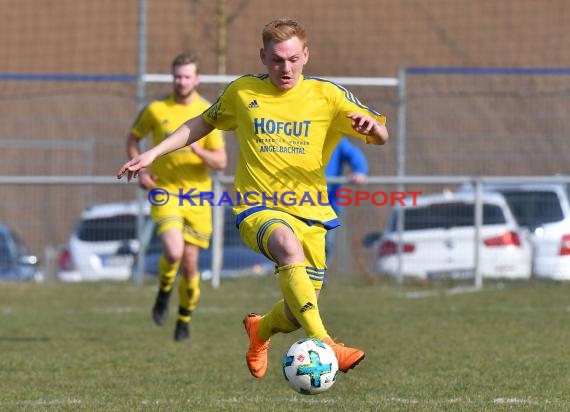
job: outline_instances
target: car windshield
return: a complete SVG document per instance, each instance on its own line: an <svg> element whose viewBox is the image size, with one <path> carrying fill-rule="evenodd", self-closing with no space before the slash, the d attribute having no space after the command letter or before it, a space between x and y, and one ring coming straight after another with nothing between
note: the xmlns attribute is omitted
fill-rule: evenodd
<svg viewBox="0 0 570 412"><path fill-rule="evenodd" d="M4 270L8 269L11 265L12 255L8 242L8 238L4 234L0 233L0 267Z"/></svg>
<svg viewBox="0 0 570 412"><path fill-rule="evenodd" d="M533 230L543 224L561 221L564 217L560 202L556 192L543 190L529 191L511 191L501 190L501 191L518 223L523 226Z"/></svg>
<svg viewBox="0 0 570 412"><path fill-rule="evenodd" d="M108 241L121 241L125 240L136 239L137 235L137 215L119 215L110 217L87 219L82 221L78 229L78 239L85 241L97 242Z"/></svg>
<svg viewBox="0 0 570 412"><path fill-rule="evenodd" d="M423 207L413 207L405 209L405 215L404 230L408 231L413 230L446 229L453 227L459 227L474 226L474 205L470 204L454 202L448 203L434 204ZM483 224L488 225L503 224L507 222L502 209L496 205L483 204ZM397 213L391 223L391 231L397 231Z"/></svg>
<svg viewBox="0 0 570 412"><path fill-rule="evenodd" d="M25 243L23 241L16 233L12 232L12 238L16 246L17 250L19 256L29 255L33 254L32 253Z"/></svg>

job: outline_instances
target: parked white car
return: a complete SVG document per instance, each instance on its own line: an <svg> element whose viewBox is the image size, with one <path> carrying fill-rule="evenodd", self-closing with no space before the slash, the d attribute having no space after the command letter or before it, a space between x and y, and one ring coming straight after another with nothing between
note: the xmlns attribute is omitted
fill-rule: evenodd
<svg viewBox="0 0 570 412"><path fill-rule="evenodd" d="M431 278L449 278L456 279L473 277L475 266L475 223L474 193L445 193L445 194L419 196L416 206L408 205L399 209L404 211L403 230L401 234L401 245L399 249L400 237L397 228L398 213L396 207L392 210L378 244L377 259L377 268L379 273L397 277L399 269L398 248L401 252L402 276L426 279ZM483 278L529 278L531 273L531 247L525 235L518 225L502 195L494 193L484 193L482 197L483 205L483 224L480 230L480 267Z"/></svg>
<svg viewBox="0 0 570 412"><path fill-rule="evenodd" d="M504 196L512 212L520 226L528 229L532 246L532 274L537 277L558 280L570 280L570 212L569 189L566 184L489 184L484 186L484 191L500 192Z"/></svg>
<svg viewBox="0 0 570 412"><path fill-rule="evenodd" d="M137 238L137 222L139 211L139 205L135 202L119 202L113 203L97 204L86 209L81 215L79 223L71 235L67 245L61 252L59 262L58 280L71 282L113 280L120 281L130 279L134 258L139 248L139 242ZM149 203L143 202L143 213L147 221L149 214Z"/></svg>

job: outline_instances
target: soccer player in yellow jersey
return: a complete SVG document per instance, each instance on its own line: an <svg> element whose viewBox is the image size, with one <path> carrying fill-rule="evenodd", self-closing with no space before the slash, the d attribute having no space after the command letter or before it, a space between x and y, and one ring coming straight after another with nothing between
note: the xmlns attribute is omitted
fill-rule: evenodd
<svg viewBox="0 0 570 412"><path fill-rule="evenodd" d="M139 174L141 187L148 190L159 188L169 193L168 202L163 205L151 205L151 214L162 242L164 252L159 261L159 289L152 312L154 322L160 326L166 322L168 315L168 302L179 267L182 268L178 286L179 298L179 307L174 339L178 341L189 339L189 322L198 302L200 292L199 283L200 277L197 264L200 248L207 248L212 231L211 208L209 204L181 207L178 203L179 190L187 191L193 189L197 192L211 190L211 180L208 169L220 170L226 167L227 159L221 131L213 130L201 140L162 157L147 168L143 168ZM139 143L147 134L152 134L152 145L156 146L169 137L186 120L203 112L210 104L199 95L197 88L199 83L198 60L194 54L181 54L174 59L171 66L173 78L173 92L165 98L151 103L142 110L137 118L127 139L127 153L130 158L135 158L140 154Z"/></svg>
<svg viewBox="0 0 570 412"><path fill-rule="evenodd" d="M267 71L264 75L242 77L229 84L216 102L201 115L188 120L167 140L123 165L117 175L118 179L127 174L130 180L161 155L184 146L193 144L215 128L235 131L240 150L235 177L235 191L242 196L235 208L240 235L251 248L264 254L276 263L278 280L283 297L265 315L249 314L243 320L249 340L246 362L252 375L260 379L267 371L269 339L278 332L287 333L302 327L308 337L317 338L331 345L337 357L340 371L347 372L364 359L364 352L333 341L322 323L317 301L325 275L325 232L338 225L338 219L327 201L324 165L343 134L360 138L371 144L383 144L389 139L384 117L361 103L346 89L329 81L303 76L302 71L309 58L305 30L294 20L281 19L268 23L262 31L263 47L260 51L260 58Z"/></svg>

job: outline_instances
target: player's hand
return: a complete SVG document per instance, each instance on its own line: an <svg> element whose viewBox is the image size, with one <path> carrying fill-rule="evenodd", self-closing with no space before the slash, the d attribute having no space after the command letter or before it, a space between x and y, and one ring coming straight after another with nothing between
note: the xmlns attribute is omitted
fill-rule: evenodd
<svg viewBox="0 0 570 412"><path fill-rule="evenodd" d="M195 142L189 145L189 146L193 152L197 155L201 157L201 153L205 150L203 149L202 149L198 143L199 142Z"/></svg>
<svg viewBox="0 0 570 412"><path fill-rule="evenodd" d="M366 141L376 144L385 144L389 137L387 129L384 125L373 118L359 113L351 113L346 116L352 120L351 127L360 134L372 137Z"/></svg>
<svg viewBox="0 0 570 412"><path fill-rule="evenodd" d="M370 117L362 114L356 113L351 113L346 116L352 120L352 128L357 132L364 135L372 135L375 130L375 127L377 127L377 121Z"/></svg>
<svg viewBox="0 0 570 412"><path fill-rule="evenodd" d="M150 172L148 169L141 169L139 172L139 186L144 189L147 190L151 189L156 187L156 180L158 177Z"/></svg>
<svg viewBox="0 0 570 412"><path fill-rule="evenodd" d="M129 161L124 164L120 169L117 174L117 178L120 179L126 174L129 182L134 178L138 176L141 170L149 166L154 160L154 156L147 151L135 157Z"/></svg>
<svg viewBox="0 0 570 412"><path fill-rule="evenodd" d="M366 183L366 175L361 173L352 173L349 179L351 183L359 184L363 184Z"/></svg>

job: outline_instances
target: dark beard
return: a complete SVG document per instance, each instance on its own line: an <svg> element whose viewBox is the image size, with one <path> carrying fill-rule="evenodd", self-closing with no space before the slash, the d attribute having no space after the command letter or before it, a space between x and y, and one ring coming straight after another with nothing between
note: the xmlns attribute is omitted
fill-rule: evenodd
<svg viewBox="0 0 570 412"><path fill-rule="evenodd" d="M187 94L183 95L177 90L174 91L175 95L176 98L181 99L185 99L189 97L194 91L194 89L191 89Z"/></svg>

